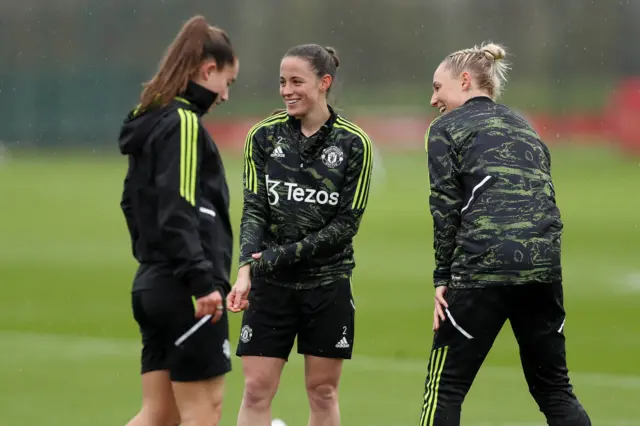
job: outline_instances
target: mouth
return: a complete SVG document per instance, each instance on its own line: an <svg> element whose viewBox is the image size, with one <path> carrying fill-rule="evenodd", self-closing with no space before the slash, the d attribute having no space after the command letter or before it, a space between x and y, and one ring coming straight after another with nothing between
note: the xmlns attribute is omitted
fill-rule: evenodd
<svg viewBox="0 0 640 426"><path fill-rule="evenodd" d="M285 100L285 103L288 105L286 106L291 106L296 104L301 100L299 99L293 99L291 100Z"/></svg>
<svg viewBox="0 0 640 426"><path fill-rule="evenodd" d="M446 107L447 106L441 105L438 110L439 110L440 114L442 114L446 111Z"/></svg>

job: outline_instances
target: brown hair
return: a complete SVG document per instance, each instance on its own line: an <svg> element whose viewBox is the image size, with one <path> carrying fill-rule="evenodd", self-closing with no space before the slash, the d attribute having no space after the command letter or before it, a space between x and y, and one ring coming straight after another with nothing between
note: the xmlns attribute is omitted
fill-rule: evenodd
<svg viewBox="0 0 640 426"><path fill-rule="evenodd" d="M324 47L317 44L303 44L291 48L285 53L284 58L289 57L296 57L304 59L308 62L318 78L322 78L323 76L329 74L332 78L332 86L335 79L337 70L340 63L336 49L330 46ZM282 112L286 111L286 109L279 108L272 111L271 115L275 115ZM327 95L331 88L327 91Z"/></svg>
<svg viewBox="0 0 640 426"><path fill-rule="evenodd" d="M329 46L323 47L317 44L302 44L289 49L283 57L298 57L306 60L311 66L318 78L322 78L323 76L328 74L335 80L337 69L340 63L337 52L334 48Z"/></svg>
<svg viewBox="0 0 640 426"><path fill-rule="evenodd" d="M506 55L506 51L504 47L498 44L492 43L484 43L479 46L461 50L450 54L445 58L444 62L453 75L457 77L464 71L469 71L477 82L479 87L487 92L492 99L497 99L501 94L507 79L507 73L510 68L510 64L504 60Z"/></svg>
<svg viewBox="0 0 640 426"><path fill-rule="evenodd" d="M160 64L157 72L152 79L144 84L140 99L140 109L144 110L152 104L166 105L176 96L185 90L189 81L194 77L203 61L210 59L215 60L216 66L221 69L235 62L235 54L229 38L224 30L209 25L203 16L194 16L185 23L176 37L169 46Z"/></svg>

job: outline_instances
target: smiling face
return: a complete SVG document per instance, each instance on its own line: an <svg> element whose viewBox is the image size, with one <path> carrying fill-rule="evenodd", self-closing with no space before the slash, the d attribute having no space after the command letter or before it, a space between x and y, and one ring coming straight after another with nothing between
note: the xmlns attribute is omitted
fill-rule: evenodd
<svg viewBox="0 0 640 426"><path fill-rule="evenodd" d="M304 58L293 56L288 56L282 59L280 67L280 93L285 103L288 114L295 117L300 118L307 115L316 108L326 104L326 98L327 92L331 85L332 79L330 75L325 75L318 77L310 62Z"/></svg>
<svg viewBox="0 0 640 426"><path fill-rule="evenodd" d="M471 76L468 71L464 71L458 76L454 76L448 67L443 62L436 70L433 77L433 94L431 100L431 106L437 109L440 114L444 114L460 106L469 99L469 92L472 85Z"/></svg>

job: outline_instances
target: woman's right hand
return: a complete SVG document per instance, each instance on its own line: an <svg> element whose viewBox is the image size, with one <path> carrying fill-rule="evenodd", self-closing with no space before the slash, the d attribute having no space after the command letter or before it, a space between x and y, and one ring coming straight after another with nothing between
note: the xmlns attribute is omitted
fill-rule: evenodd
<svg viewBox="0 0 640 426"><path fill-rule="evenodd" d="M245 265L240 270L236 281L227 298L227 307L229 311L236 313L244 310L248 308L249 304L248 298L251 287L249 265Z"/></svg>

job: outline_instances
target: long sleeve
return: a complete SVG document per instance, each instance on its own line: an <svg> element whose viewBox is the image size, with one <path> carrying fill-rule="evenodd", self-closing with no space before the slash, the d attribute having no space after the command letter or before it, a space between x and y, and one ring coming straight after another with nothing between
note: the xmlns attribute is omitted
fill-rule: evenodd
<svg viewBox="0 0 640 426"><path fill-rule="evenodd" d="M240 251L239 268L252 262L252 254L261 252L265 229L267 225L268 205L268 198L265 187L264 158L264 152L258 136L263 132L253 130L248 133L245 143L244 152L243 192L244 200L241 223L240 238Z"/></svg>
<svg viewBox="0 0 640 426"><path fill-rule="evenodd" d="M269 249L264 252L262 266L271 269L277 268L315 257L315 255L350 243L358 231L359 226L367 205L372 174L373 158L371 140L363 133L354 137L350 149L344 184L340 194L339 209L335 217L324 227L316 232L311 233L298 242L284 245Z"/></svg>
<svg viewBox="0 0 640 426"><path fill-rule="evenodd" d="M132 244L133 251L135 257L135 246L139 236L139 231L136 226L133 209L133 205L131 185L131 170L129 169L125 178L123 188L120 205L129 233ZM130 157L129 162L133 161Z"/></svg>
<svg viewBox="0 0 640 426"><path fill-rule="evenodd" d="M161 250L174 266L174 274L182 281L187 282L193 295L199 297L206 295L215 290L215 282L213 266L205 257L200 239L199 228L200 221L196 204L202 151L199 142L199 124L197 116L191 111L179 109L177 113L165 119L166 126L160 129L161 139L157 139L154 144L155 183L158 193L158 223L160 231Z"/></svg>
<svg viewBox="0 0 640 426"><path fill-rule="evenodd" d="M450 270L455 244L456 235L460 226L461 210L463 202L463 196L456 171L457 167L457 162L453 151L452 140L445 130L439 128L436 124L432 123L426 135L425 140L427 152L430 187L430 210L433 220L433 231L435 259L435 269L433 274L434 286L445 286L450 283L451 275Z"/></svg>

